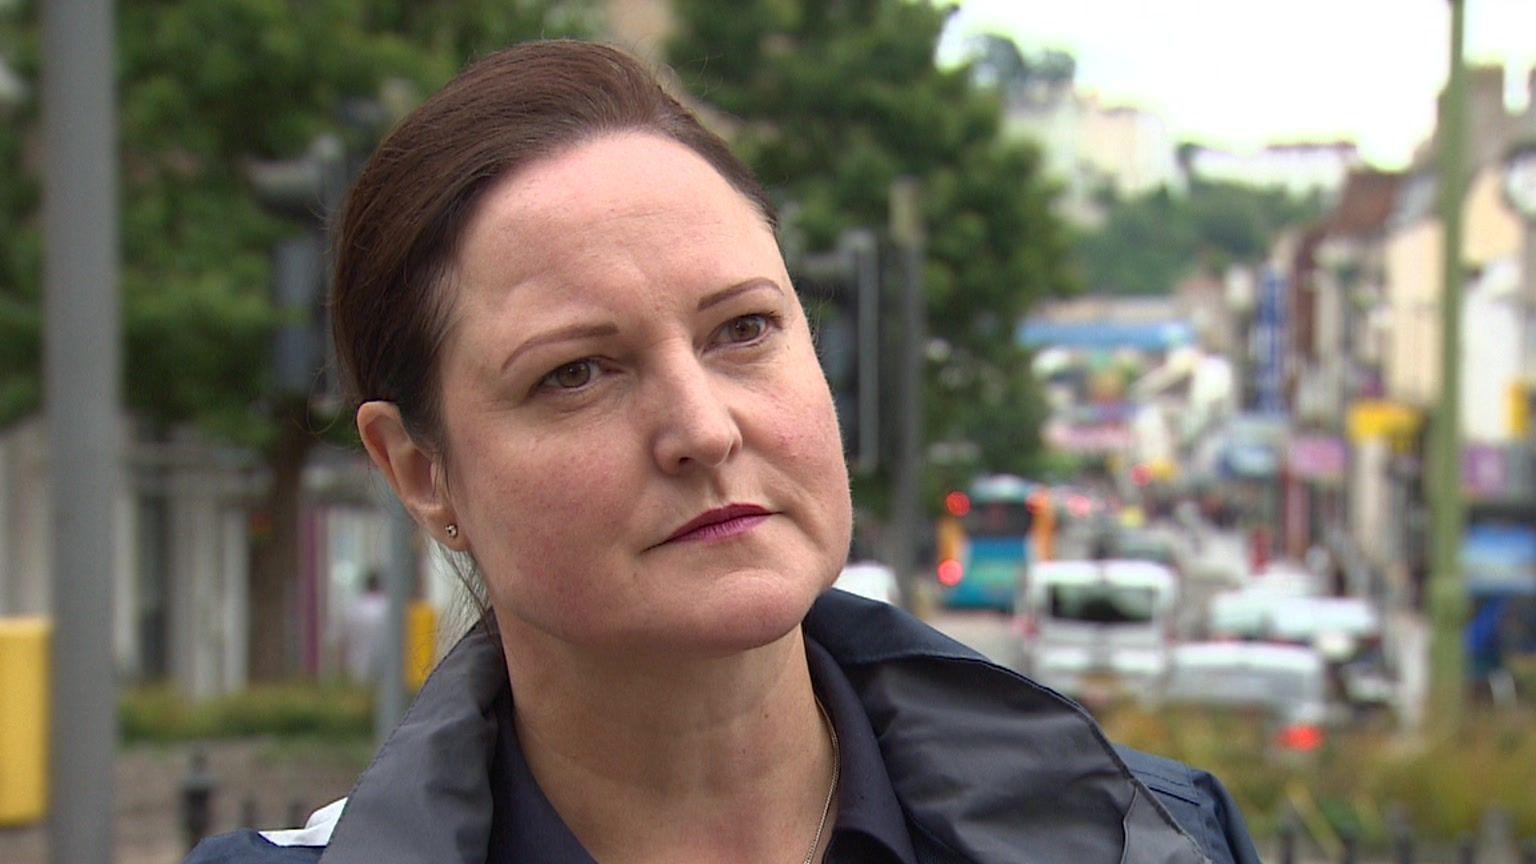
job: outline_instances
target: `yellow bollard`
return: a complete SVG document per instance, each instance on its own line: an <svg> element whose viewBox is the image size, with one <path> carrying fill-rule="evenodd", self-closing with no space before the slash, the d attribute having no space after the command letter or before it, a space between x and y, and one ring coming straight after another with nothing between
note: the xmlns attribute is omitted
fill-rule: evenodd
<svg viewBox="0 0 1536 864"><path fill-rule="evenodd" d="M406 640L404 655L406 666L404 672L405 681L410 690L418 692L437 663L436 650L436 610L429 602L417 600L411 603L407 611Z"/></svg>
<svg viewBox="0 0 1536 864"><path fill-rule="evenodd" d="M41 821L47 816L50 648L51 622L45 617L0 619L0 826L19 826Z"/></svg>

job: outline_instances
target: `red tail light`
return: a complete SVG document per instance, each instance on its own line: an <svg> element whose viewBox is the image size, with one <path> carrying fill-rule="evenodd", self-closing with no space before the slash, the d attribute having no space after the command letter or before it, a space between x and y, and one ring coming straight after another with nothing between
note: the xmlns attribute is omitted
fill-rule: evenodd
<svg viewBox="0 0 1536 864"><path fill-rule="evenodd" d="M1301 752L1311 752L1323 746L1325 734L1319 726L1308 724L1294 724L1281 730L1277 737L1277 742L1281 748Z"/></svg>
<svg viewBox="0 0 1536 864"><path fill-rule="evenodd" d="M939 564L937 570L938 581L945 587L954 587L962 581L964 575L963 567L959 561L954 559L946 559Z"/></svg>

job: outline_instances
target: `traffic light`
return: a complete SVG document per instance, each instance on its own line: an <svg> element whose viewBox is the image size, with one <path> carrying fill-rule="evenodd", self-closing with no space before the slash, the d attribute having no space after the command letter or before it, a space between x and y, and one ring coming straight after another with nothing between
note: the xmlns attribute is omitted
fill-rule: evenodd
<svg viewBox="0 0 1536 864"><path fill-rule="evenodd" d="M874 233L866 229L845 230L833 252L802 256L791 262L791 275L811 322L819 358L832 391L842 430L844 447L851 470L868 474L879 462L880 286L879 248Z"/></svg>
<svg viewBox="0 0 1536 864"><path fill-rule="evenodd" d="M340 136L328 134L317 137L304 157L278 161L252 161L246 165L246 175L264 208L293 221L294 232L277 243L272 252L272 299L280 320L273 341L274 380L281 393L309 397L327 404L340 404L339 384L331 373L333 365L327 362L327 314L325 302L326 259L325 227L340 207L350 173L349 158Z"/></svg>

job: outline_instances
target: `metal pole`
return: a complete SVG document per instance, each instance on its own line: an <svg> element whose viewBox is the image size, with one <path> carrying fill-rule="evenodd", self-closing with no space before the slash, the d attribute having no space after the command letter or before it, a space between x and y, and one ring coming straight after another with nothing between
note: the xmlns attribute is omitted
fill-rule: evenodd
<svg viewBox="0 0 1536 864"><path fill-rule="evenodd" d="M1430 607L1434 636L1432 650L1432 703L1435 716L1451 728L1459 726L1465 694L1462 635L1466 614L1466 599L1459 573L1459 558L1465 514L1461 494L1460 434L1459 430L1463 269L1462 264L1462 209L1465 185L1463 158L1465 135L1463 36L1465 0L1449 0L1452 14L1450 72L1444 96L1439 133L1439 172L1441 218L1444 230L1440 347L1440 398L1435 417L1429 494L1433 513L1432 555L1433 561Z"/></svg>
<svg viewBox="0 0 1536 864"><path fill-rule="evenodd" d="M915 178L903 177L891 184L890 226L892 238L901 251L903 268L903 345L899 354L898 391L898 432L899 450L893 473L894 482L892 563L897 573L903 597L909 605L915 601L918 578L917 543L921 528L923 380L926 338L926 315L923 279L924 259L920 189Z"/></svg>
<svg viewBox="0 0 1536 864"><path fill-rule="evenodd" d="M400 502L391 495L388 510L391 516L390 537L390 563L385 569L387 600L384 639L379 647L375 728L376 740L383 742L404 714L406 698L404 672L405 609L416 576L415 524Z"/></svg>
<svg viewBox="0 0 1536 864"><path fill-rule="evenodd" d="M865 228L847 231L846 243L853 265L856 292L858 361L857 366L858 433L856 462L852 467L856 472L870 473L878 466L879 439L880 337L880 284L878 244L874 234Z"/></svg>
<svg viewBox="0 0 1536 864"><path fill-rule="evenodd" d="M103 864L112 860L112 779L116 748L113 634L114 513L119 499L121 446L118 424L121 370L118 293L118 226L114 84L114 4L89 0L49 0L41 6L41 43L44 263L44 371L52 485L54 658L52 683L50 860L59 864Z"/></svg>

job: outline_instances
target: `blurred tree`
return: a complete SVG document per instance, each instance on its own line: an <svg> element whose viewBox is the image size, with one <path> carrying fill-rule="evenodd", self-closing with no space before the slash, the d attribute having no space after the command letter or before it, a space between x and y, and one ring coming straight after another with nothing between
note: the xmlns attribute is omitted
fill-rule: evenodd
<svg viewBox="0 0 1536 864"><path fill-rule="evenodd" d="M1274 238L1287 227L1299 225L1322 216L1321 196L1296 197L1278 188L1262 189L1231 183L1196 180L1185 195L1173 195L1164 187L1130 199L1122 199L1107 187L1097 199L1108 215L1100 227L1079 235L1074 255L1082 282L1090 292L1129 295L1156 295L1171 292L1181 278L1201 270L1218 275L1232 264L1252 264L1264 259Z"/></svg>
<svg viewBox="0 0 1536 864"><path fill-rule="evenodd" d="M41 353L39 304L41 253L37 223L38 191L36 178L22 168L27 156L22 125L30 119L27 91L0 93L0 429L34 410L42 398L39 366ZM35 68L35 44L0 11L0 77L12 78L11 69Z"/></svg>
<svg viewBox="0 0 1536 864"><path fill-rule="evenodd" d="M982 87L995 88L1007 99L1027 98L1031 84L1038 81L1052 88L1072 85L1075 77L1075 60L1070 54L1057 50L1047 50L1029 58L1010 37L994 33L984 33L969 39L969 49L973 58L972 65L973 80Z"/></svg>
<svg viewBox="0 0 1536 864"><path fill-rule="evenodd" d="M261 454L272 482L253 525L251 661L256 678L284 674L286 599L300 566L298 555L299 483L303 467L325 428L350 434L351 424L317 412L313 400L278 389L272 373L272 336L283 321L271 294L271 253L277 240L309 228L263 206L246 170L252 161L301 157L321 133L341 134L356 154L368 151L380 129L347 117L360 104L372 104L384 122L412 107L410 93L425 93L444 82L471 56L523 38L584 33L594 6L590 0L468 0L452 3L400 0L142 0L118 5L123 307L127 405L149 434L187 424ZM40 257L35 170L0 170L0 426L37 409L38 403ZM23 81L36 81L35 3L0 5L0 53L14 65ZM24 167L35 124L35 99L12 109L0 131L0 164Z"/></svg>
<svg viewBox="0 0 1536 864"><path fill-rule="evenodd" d="M925 285L931 340L926 435L956 461L931 466L930 487L964 480L978 470L1028 472L1034 465L1043 410L1029 373L1028 356L1014 341L1015 324L1036 299L1071 290L1068 234L1051 209L1057 191L1042 179L1039 154L1033 147L1001 139L999 94L974 82L970 67L938 68L935 50L949 12L926 2L902 0L753 0L725 7L707 0L676 0L677 29L669 55L692 92L742 121L731 143L784 203L787 236L814 252L830 248L845 227L886 225L889 185L900 175L916 176L922 183L928 259ZM882 475L855 484L862 501L879 507L886 493Z"/></svg>

